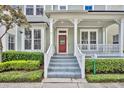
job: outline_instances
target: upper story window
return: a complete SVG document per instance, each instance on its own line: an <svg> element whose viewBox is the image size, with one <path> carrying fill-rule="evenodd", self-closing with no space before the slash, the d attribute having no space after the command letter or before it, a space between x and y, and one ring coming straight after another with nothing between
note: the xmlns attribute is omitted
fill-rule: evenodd
<svg viewBox="0 0 124 93"><path fill-rule="evenodd" d="M34 13L34 9L33 5L27 5L26 8L26 15L33 15Z"/></svg>
<svg viewBox="0 0 124 93"><path fill-rule="evenodd" d="M13 35L9 35L8 38L8 50L15 50L15 36Z"/></svg>
<svg viewBox="0 0 124 93"><path fill-rule="evenodd" d="M93 6L91 5L85 5L84 10L93 10Z"/></svg>
<svg viewBox="0 0 124 93"><path fill-rule="evenodd" d="M36 15L43 15L43 10L44 10L42 5L36 5Z"/></svg>
<svg viewBox="0 0 124 93"><path fill-rule="evenodd" d="M65 5L60 5L59 8L59 10L67 10L67 6Z"/></svg>

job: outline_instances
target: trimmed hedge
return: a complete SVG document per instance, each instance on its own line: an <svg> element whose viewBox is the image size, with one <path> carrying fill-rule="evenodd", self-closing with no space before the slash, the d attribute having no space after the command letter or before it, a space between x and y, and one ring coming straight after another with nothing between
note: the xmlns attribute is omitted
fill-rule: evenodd
<svg viewBox="0 0 124 93"><path fill-rule="evenodd" d="M17 61L18 60L14 61L2 62L0 64L0 72L6 71L19 70L31 71L32 70L38 70L40 67L40 62L39 61L35 61L27 60L27 61L25 60L21 60Z"/></svg>
<svg viewBox="0 0 124 93"><path fill-rule="evenodd" d="M43 64L43 53L37 52L25 52L13 51L9 51L7 52L3 52L2 55L2 60L3 62L15 60L40 60L41 64Z"/></svg>
<svg viewBox="0 0 124 93"><path fill-rule="evenodd" d="M86 78L88 82L96 83L99 82L124 82L124 74L97 74L95 75L90 74L86 75Z"/></svg>
<svg viewBox="0 0 124 93"><path fill-rule="evenodd" d="M103 73L124 73L124 59L96 59L96 71L97 75L99 72L100 74ZM92 59L86 59L86 64L85 64L86 66L85 71L86 69L86 73L93 73L93 66Z"/></svg>
<svg viewBox="0 0 124 93"><path fill-rule="evenodd" d="M36 82L41 81L41 79L43 76L43 71L39 70L34 70L36 71L27 71L29 72L23 71L13 71L0 73L0 82Z"/></svg>

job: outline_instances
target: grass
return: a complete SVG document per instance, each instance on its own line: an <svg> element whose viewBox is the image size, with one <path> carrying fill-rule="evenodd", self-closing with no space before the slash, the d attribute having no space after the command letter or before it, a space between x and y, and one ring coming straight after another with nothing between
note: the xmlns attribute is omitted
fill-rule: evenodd
<svg viewBox="0 0 124 93"><path fill-rule="evenodd" d="M34 70L36 71L27 71L29 72L25 71L12 71L4 72L0 73L0 82L36 82L41 81L42 75L43 75L43 71L39 70Z"/></svg>
<svg viewBox="0 0 124 93"><path fill-rule="evenodd" d="M124 82L124 74L97 74L95 75L91 74L87 74L86 77L87 81L90 82L94 83L101 82Z"/></svg>

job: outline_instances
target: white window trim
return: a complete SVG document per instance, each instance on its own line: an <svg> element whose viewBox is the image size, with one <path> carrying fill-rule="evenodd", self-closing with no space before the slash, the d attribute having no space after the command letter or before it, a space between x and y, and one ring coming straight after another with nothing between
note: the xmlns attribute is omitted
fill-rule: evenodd
<svg viewBox="0 0 124 93"><path fill-rule="evenodd" d="M80 44L83 44L81 43L82 41L82 32L88 32L88 45L89 46L90 46L90 42L89 44L90 40L90 32L96 32L96 44L98 47L98 29L80 29ZM87 51L95 51L99 49L93 50L91 50L88 46L88 49L89 50L85 50Z"/></svg>
<svg viewBox="0 0 124 93"><path fill-rule="evenodd" d="M11 50L13 49L9 49L9 45L10 43L14 43L14 50L16 50L16 39L15 35L11 34L8 34L8 41L7 45L8 43L8 48L6 49ZM9 42L9 36L10 36L14 38L14 42Z"/></svg>
<svg viewBox="0 0 124 93"><path fill-rule="evenodd" d="M31 49L25 49L25 31L24 29L23 34L22 41L23 39L22 43L23 41L22 48L23 46L22 51L30 51L28 52L32 51L37 52L41 52L43 48L42 47L43 47L45 46L42 46L43 44L42 42L41 44L41 49L34 49L34 29L40 29L41 31L41 42L45 40L42 38L43 33L42 35L42 28L36 28L38 27L35 28L30 28L30 29L32 32L32 43L31 41L32 45L31 43Z"/></svg>
<svg viewBox="0 0 124 93"><path fill-rule="evenodd" d="M43 15L36 15L36 5L33 5L33 11L34 9L33 14L34 15L26 15L26 10L27 6L26 8L27 5L24 5L24 14L27 16L43 16L44 14L45 9L45 5L41 5L43 6Z"/></svg>
<svg viewBox="0 0 124 93"><path fill-rule="evenodd" d="M89 10L85 10L85 6L92 6L92 10L94 10L94 5L83 5L83 10L87 11Z"/></svg>
<svg viewBox="0 0 124 93"><path fill-rule="evenodd" d="M57 48L56 46L57 50L57 54L68 54L68 29L66 28L58 28L57 31ZM66 41L67 45L66 43L66 49L67 49L65 53L60 53L59 50L59 35L66 35L67 37L66 36ZM59 33L60 30L63 30L67 32L65 33Z"/></svg>

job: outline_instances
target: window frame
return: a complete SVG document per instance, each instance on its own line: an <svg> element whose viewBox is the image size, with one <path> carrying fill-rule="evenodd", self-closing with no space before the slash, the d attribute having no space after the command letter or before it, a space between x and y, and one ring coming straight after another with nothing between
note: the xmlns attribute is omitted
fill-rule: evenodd
<svg viewBox="0 0 124 93"><path fill-rule="evenodd" d="M27 51L41 51L43 46L42 45L42 38L43 40L42 35L42 28L34 28L30 28L32 34L31 35L31 40L32 38L31 43L31 49L25 49L25 30L24 33L24 50ZM41 43L40 47L42 48L38 49L34 49L34 42L35 40L34 35L34 31L35 29L38 30L36 29L40 30L40 45Z"/></svg>
<svg viewBox="0 0 124 93"><path fill-rule="evenodd" d="M33 43L34 41L33 47L34 45L34 49L32 50L41 50L42 47L41 46L42 45L41 42L42 37L41 34L41 29L35 29L34 27L33 32L34 30L34 35L33 36L34 40ZM36 39L38 41L40 41L40 47L41 48L35 49L35 43ZM40 38L35 38L35 31L40 31Z"/></svg>
<svg viewBox="0 0 124 93"><path fill-rule="evenodd" d="M28 16L33 16L35 11L34 5L32 5L33 7L32 6L33 10L33 14L31 15L32 14L28 15L27 14L27 8L29 7L26 7L30 5L25 5L25 15ZM30 6L30 8L31 8L31 7Z"/></svg>
<svg viewBox="0 0 124 93"><path fill-rule="evenodd" d="M44 13L44 10L45 6L43 5L36 5L35 10L36 11L35 15L42 15L43 17ZM42 8L43 10L42 9L42 14L37 14L37 8ZM41 7L36 7L39 6Z"/></svg>
<svg viewBox="0 0 124 93"><path fill-rule="evenodd" d="M33 5L33 15L29 15L26 14L27 5L24 5L24 14L27 16L34 16L34 15L37 16L43 16L44 14L45 9L45 5L40 5L43 6L43 15L38 15L36 14L36 10L37 6L36 8L37 5Z"/></svg>
<svg viewBox="0 0 124 93"><path fill-rule="evenodd" d="M15 35L11 34L8 34L8 50L15 50L15 46L16 42L15 39ZM14 41L12 43L11 39L13 36ZM13 48L9 46L12 46L9 44L13 44L14 48L12 49Z"/></svg>

